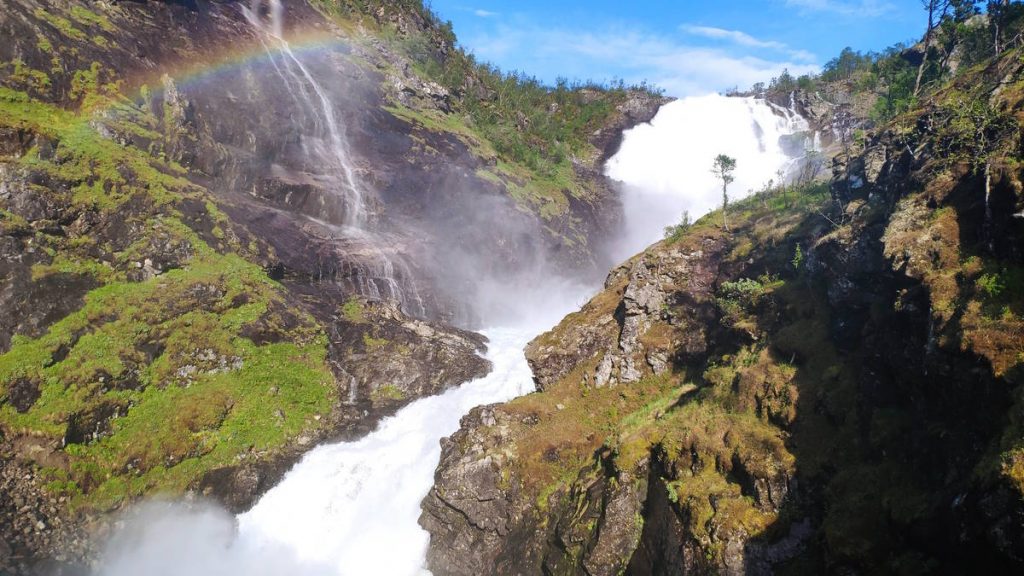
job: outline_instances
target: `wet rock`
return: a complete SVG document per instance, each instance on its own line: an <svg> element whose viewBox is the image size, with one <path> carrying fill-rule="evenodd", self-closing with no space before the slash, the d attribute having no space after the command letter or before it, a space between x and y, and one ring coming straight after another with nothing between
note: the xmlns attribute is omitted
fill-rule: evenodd
<svg viewBox="0 0 1024 576"><path fill-rule="evenodd" d="M41 393L38 382L28 379L22 378L14 381L9 387L7 391L7 402L14 406L16 411L20 413L25 413L33 406L40 396Z"/></svg>
<svg viewBox="0 0 1024 576"><path fill-rule="evenodd" d="M112 420L122 416L127 413L126 405L115 402L103 402L87 411L77 412L69 416L63 440L65 446L75 444L84 444L97 441L110 432Z"/></svg>

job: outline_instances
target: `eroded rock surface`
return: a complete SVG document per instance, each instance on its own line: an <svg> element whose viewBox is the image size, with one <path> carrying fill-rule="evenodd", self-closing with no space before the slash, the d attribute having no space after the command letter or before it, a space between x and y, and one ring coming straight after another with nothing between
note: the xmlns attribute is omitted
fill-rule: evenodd
<svg viewBox="0 0 1024 576"><path fill-rule="evenodd" d="M541 391L508 403L476 409L443 446L442 460L419 522L432 533L428 565L445 574L731 574L892 572L911 566L927 571L1020 571L1024 545L1018 525L1024 501L1020 478L1020 413L1024 340L1020 294L992 287L1023 269L1024 221L1014 216L1024 203L1019 162L1024 90L1002 88L1003 79L1020 71L1020 60L1004 58L989 68L957 80L948 90L973 90L1014 128L999 134L1002 156L992 165L988 211L984 199L984 178L947 149L957 100L943 95L904 121L880 131L836 158L830 183L807 187L799 198L753 198L731 209L732 230L725 234L714 214L614 269L600 294L526 349Z"/></svg>

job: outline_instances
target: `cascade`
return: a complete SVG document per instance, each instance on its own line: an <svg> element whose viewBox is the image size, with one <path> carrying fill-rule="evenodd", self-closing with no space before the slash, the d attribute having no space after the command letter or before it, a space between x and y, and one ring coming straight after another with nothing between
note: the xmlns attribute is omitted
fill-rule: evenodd
<svg viewBox="0 0 1024 576"><path fill-rule="evenodd" d="M565 285L550 277L531 293L509 296L523 307L517 321L504 320L483 332L490 338L487 357L494 365L491 374L440 395L412 402L361 440L323 445L310 452L249 511L236 517L237 529L229 516L208 512L163 512L156 522L151 518L126 531L135 540L125 553L116 548L103 576L127 576L141 573L172 576L210 576L233 573L272 576L302 574L330 576L376 574L403 576L426 573L423 565L430 536L417 525L422 500L429 491L440 455L439 440L457 430L461 416L475 406L508 400L534 390L531 371L522 351L526 343L582 304L599 286ZM738 158L736 197L760 185L796 162L784 150L781 140L798 132L801 119L781 114L762 101L714 96L682 100L665 105L651 124L636 127L625 135L621 151L607 163L607 173L625 183L626 233L619 250L629 255L645 247L686 209L697 218L718 204L720 189L710 173L711 159L721 152Z"/></svg>
<svg viewBox="0 0 1024 576"><path fill-rule="evenodd" d="M710 171L717 154L726 154L738 160L734 180L729 189L730 199L739 200L773 180L777 182L781 170L783 177L795 168L813 142L808 143L809 125L797 112L759 99L711 95L682 99L666 104L649 124L637 126L625 134L620 151L607 162L606 175L623 184L624 237L618 244L615 256L623 260L661 238L665 227L678 223L684 210L695 218L720 206L722 201L721 184Z"/></svg>
<svg viewBox="0 0 1024 576"><path fill-rule="evenodd" d="M266 53L273 70L292 99L299 117L294 119L303 127L302 147L305 171L303 175L340 199L343 209L338 222L330 206L321 206L321 213L311 218L346 248L330 255L331 279L339 281L345 288L370 298L398 302L407 314L422 317L426 315L425 307L409 265L399 253L384 251L385 239L371 230L367 207L368 195L357 176L342 123L327 92L314 73L293 50L284 35L284 7L281 0L251 0L251 5L241 7L242 13L254 30Z"/></svg>
<svg viewBox="0 0 1024 576"><path fill-rule="evenodd" d="M345 193L344 199L346 208L343 225L360 226L365 218L365 198L356 178L347 144L333 106L324 89L307 67L295 54L283 35L283 6L279 0L253 0L252 6L242 8L243 15L258 33L257 37L267 52L269 61L282 81L301 112L312 118L314 129L303 142L304 150L311 166L318 165L328 168L321 174L334 181L335 188ZM259 13L265 1L268 5L269 21L264 21Z"/></svg>

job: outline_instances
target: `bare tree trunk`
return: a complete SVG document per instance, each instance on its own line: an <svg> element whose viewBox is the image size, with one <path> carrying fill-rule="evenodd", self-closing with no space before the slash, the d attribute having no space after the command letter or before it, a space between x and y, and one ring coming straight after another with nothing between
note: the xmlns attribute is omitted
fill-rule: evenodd
<svg viewBox="0 0 1024 576"><path fill-rule="evenodd" d="M727 231L729 231L727 216L728 202L727 190L727 186L723 185L723 210L722 208L723 216L723 228Z"/></svg>
<svg viewBox="0 0 1024 576"><path fill-rule="evenodd" d="M1000 38L1001 32L998 18L993 18L994 24L994 37L993 41L994 49L994 53L996 57L1000 56L1001 51Z"/></svg>
<svg viewBox="0 0 1024 576"><path fill-rule="evenodd" d="M928 24L925 37L922 61L919 66L913 94L916 98L919 94L924 72L927 65L929 49L934 26L934 18L937 1L931 0L928 4Z"/></svg>
<svg viewBox="0 0 1024 576"><path fill-rule="evenodd" d="M994 240L992 232L992 212L990 203L991 191L991 161L987 160L984 167L985 191L985 207L984 222L982 231L986 245L990 253L994 251Z"/></svg>

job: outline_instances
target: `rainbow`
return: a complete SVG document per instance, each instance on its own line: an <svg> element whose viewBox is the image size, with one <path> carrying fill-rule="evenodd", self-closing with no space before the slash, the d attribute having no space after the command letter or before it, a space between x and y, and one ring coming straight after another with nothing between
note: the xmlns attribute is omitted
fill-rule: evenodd
<svg viewBox="0 0 1024 576"><path fill-rule="evenodd" d="M280 53L277 49L269 49L253 35L252 41L239 46L216 52L214 58L198 58L171 65L161 64L157 69L136 74L124 79L126 85L132 87L124 94L129 97L138 97L145 88L157 94L163 91L163 77L170 77L178 88L184 88L208 85L223 77L248 68L269 65L272 57ZM300 55L305 55L329 52L352 45L352 41L344 39L336 32L331 32L320 29L290 33L285 39L293 53Z"/></svg>

